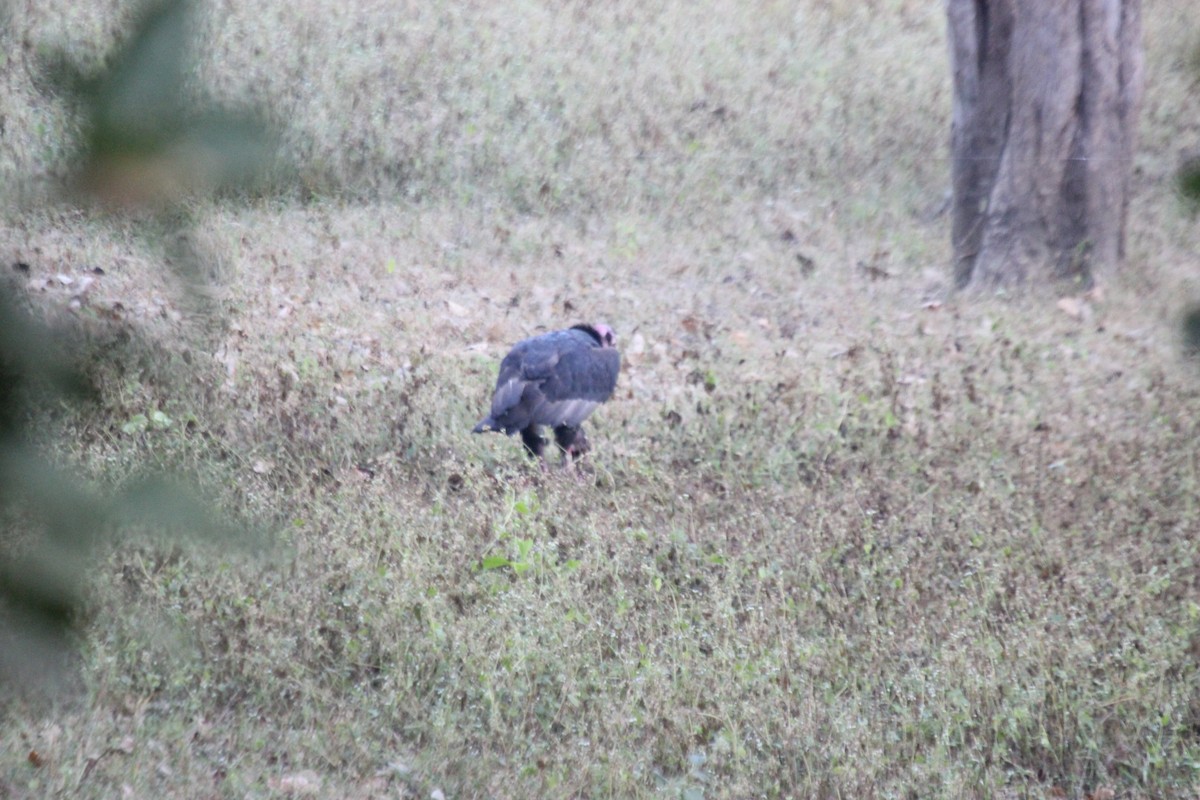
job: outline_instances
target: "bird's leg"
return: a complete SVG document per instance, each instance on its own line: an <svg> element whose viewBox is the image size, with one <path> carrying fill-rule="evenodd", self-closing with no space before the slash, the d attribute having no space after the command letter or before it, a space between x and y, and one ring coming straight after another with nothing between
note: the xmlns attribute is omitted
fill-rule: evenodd
<svg viewBox="0 0 1200 800"><path fill-rule="evenodd" d="M590 441L582 429L580 427L568 451L573 461L577 461L581 459L590 452L591 448Z"/></svg>
<svg viewBox="0 0 1200 800"><path fill-rule="evenodd" d="M519 431L524 445L531 458L538 459L542 457L547 440L540 435L539 426L535 425L531 425Z"/></svg>
<svg viewBox="0 0 1200 800"><path fill-rule="evenodd" d="M563 454L561 463L564 468L569 468L590 451L590 443L581 428L572 428L568 426L559 426L554 429L556 443Z"/></svg>
<svg viewBox="0 0 1200 800"><path fill-rule="evenodd" d="M555 442L562 454L562 464L565 466L569 461L571 457L571 449L578 434L578 429L564 425L553 427Z"/></svg>

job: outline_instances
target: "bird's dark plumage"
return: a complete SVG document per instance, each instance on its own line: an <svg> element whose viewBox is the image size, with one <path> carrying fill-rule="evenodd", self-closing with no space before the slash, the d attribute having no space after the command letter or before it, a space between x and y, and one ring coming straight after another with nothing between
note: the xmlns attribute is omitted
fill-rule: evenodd
<svg viewBox="0 0 1200 800"><path fill-rule="evenodd" d="M613 393L620 367L620 357L615 347L615 334L605 324L581 325L519 341L502 361L489 415L476 425L472 432L496 431L511 435L520 433L527 449L534 457L542 455L546 442L540 434L540 425L554 428L555 442L565 455L579 457L590 447L581 429L582 422Z"/></svg>

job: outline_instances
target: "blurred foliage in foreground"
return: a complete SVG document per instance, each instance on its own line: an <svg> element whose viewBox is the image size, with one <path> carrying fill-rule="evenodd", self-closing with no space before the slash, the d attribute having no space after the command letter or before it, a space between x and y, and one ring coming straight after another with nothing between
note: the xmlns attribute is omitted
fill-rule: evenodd
<svg viewBox="0 0 1200 800"><path fill-rule="evenodd" d="M1200 213L1200 150L1197 150L1185 158L1176 175L1176 188L1180 195L1193 213ZM1200 304L1195 304L1186 312L1183 324L1185 346L1192 357L1200 355ZM1200 48L1197 48L1193 60L1194 64L1200 66Z"/></svg>
<svg viewBox="0 0 1200 800"><path fill-rule="evenodd" d="M106 536L132 525L153 532L182 529L224 534L213 512L184 488L159 478L136 482L109 496L87 490L78 479L55 467L39 450L35 427L42 411L62 403L98 403L83 377L85 365L73 362L69 340L25 311L11 286L0 287L0 686L23 677L38 680L55 673L68 651L72 628L80 616L83 592L95 545ZM69 105L82 133L72 177L64 188L71 203L99 202L105 210L152 218L146 235L159 238L186 218L186 200L249 182L272 149L265 128L250 114L217 108L195 100L188 84L195 9L189 0L166 0L143 9L128 38L98 74L84 74L64 54L47 60L43 72L54 98ZM175 260L177 267L188 267L188 258Z"/></svg>
<svg viewBox="0 0 1200 800"><path fill-rule="evenodd" d="M1196 208L1200 206L1200 152L1186 161L1181 168L1177 178L1179 190L1183 197Z"/></svg>
<svg viewBox="0 0 1200 800"><path fill-rule="evenodd" d="M171 0L145 9L127 42L100 74L86 74L60 54L47 65L50 82L81 114L83 133L75 191L95 197L111 209L166 210L185 198L250 183L269 154L270 142L263 125L250 113L218 108L197 100L188 86L196 13L190 0Z"/></svg>

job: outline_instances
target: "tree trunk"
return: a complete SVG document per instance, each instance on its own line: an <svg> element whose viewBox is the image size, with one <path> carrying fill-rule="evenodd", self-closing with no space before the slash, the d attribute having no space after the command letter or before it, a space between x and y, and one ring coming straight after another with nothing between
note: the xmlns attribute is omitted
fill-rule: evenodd
<svg viewBox="0 0 1200 800"><path fill-rule="evenodd" d="M956 283L961 287L981 287L1069 279L1086 282L1114 268L1123 259L1135 128L1142 87L1140 0L947 0L954 89L952 144L953 209L952 232Z"/></svg>

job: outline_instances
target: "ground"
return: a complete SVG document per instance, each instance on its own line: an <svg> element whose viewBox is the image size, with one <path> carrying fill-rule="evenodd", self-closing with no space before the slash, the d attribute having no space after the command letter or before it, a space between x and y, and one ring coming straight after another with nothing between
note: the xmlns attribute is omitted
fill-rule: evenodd
<svg viewBox="0 0 1200 800"><path fill-rule="evenodd" d="M925 2L739 3L427 3L223 2L204 21L195 82L212 98L263 105L282 133L279 190L190 204L188 239L205 268L203 288L188 290L142 222L83 210L43 189L64 165L72 128L61 106L38 95L24 66L45 45L97 61L129 18L127 2L77 6L64 0L13 12L0 73L1 161L7 192L0 265L39 310L128 355L97 371L102 407L47 413L46 440L56 459L99 487L151 470L187 474L245 534L243 543L175 542L139 529L96 554L73 675L50 699L8 695L0 706L0 797L1194 797L1200 789L1200 513L1196 453L1200 366L1182 350L1180 322L1197 287L1195 222L1169 188L1179 153L1197 139L1196 47L1183 0L1146 2L1147 84L1127 265L1096 289L976 298L951 293L947 218L949 78L942 8ZM507 348L520 337L586 319L613 326L625 362L615 398L592 416L585 480L535 469L512 438L472 436Z"/></svg>

